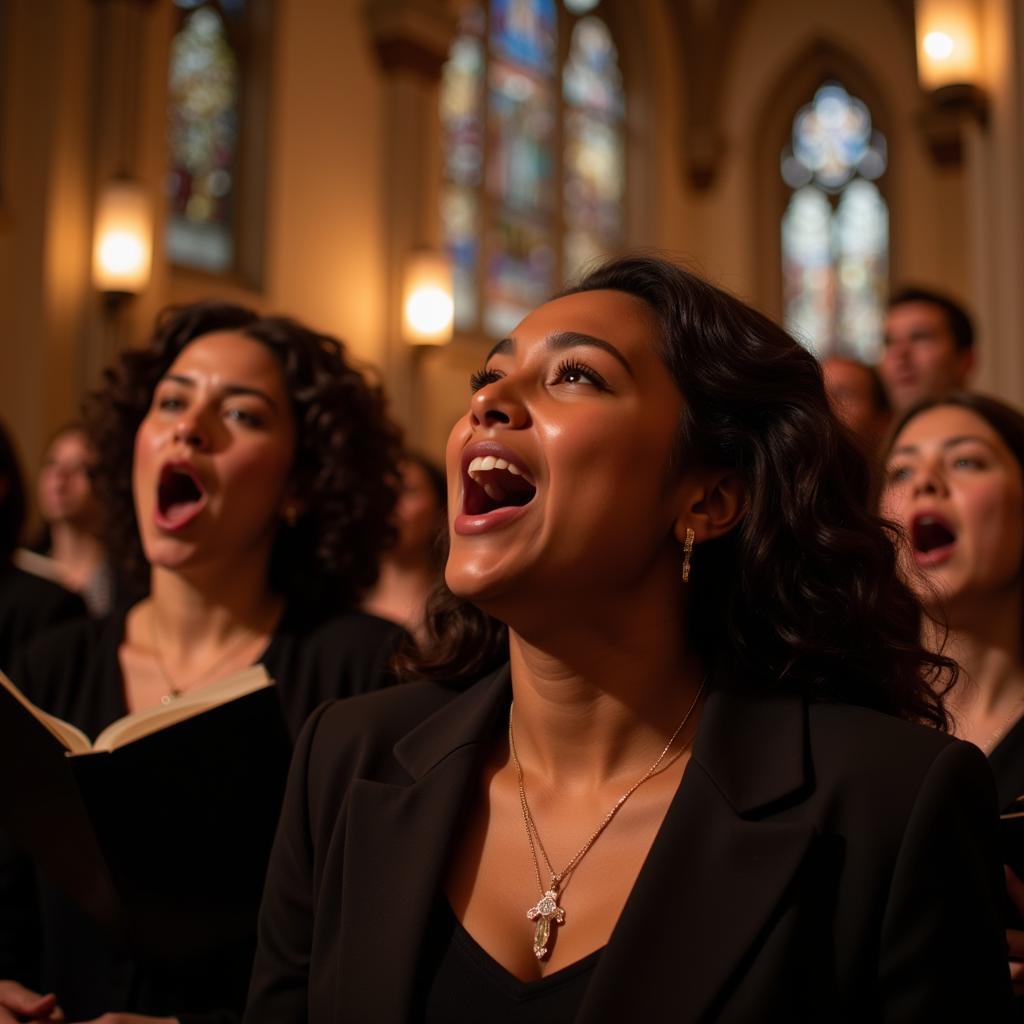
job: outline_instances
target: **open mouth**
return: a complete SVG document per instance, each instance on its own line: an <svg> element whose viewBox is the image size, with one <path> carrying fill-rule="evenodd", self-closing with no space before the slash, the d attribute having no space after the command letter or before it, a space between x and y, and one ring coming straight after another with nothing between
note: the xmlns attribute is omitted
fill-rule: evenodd
<svg viewBox="0 0 1024 1024"><path fill-rule="evenodd" d="M536 494L536 487L523 468L504 458L488 455L472 458L464 473L464 514L471 516L481 516L506 507L522 507L528 504Z"/></svg>
<svg viewBox="0 0 1024 1024"><path fill-rule="evenodd" d="M914 517L911 527L911 537L914 551L921 554L927 554L950 547L956 543L956 534L948 523L940 517L930 514L926 514Z"/></svg>
<svg viewBox="0 0 1024 1024"><path fill-rule="evenodd" d="M199 480L188 466L177 464L166 464L161 471L157 493L157 506L159 518L165 523L171 525L182 525L200 511L206 500L206 493Z"/></svg>

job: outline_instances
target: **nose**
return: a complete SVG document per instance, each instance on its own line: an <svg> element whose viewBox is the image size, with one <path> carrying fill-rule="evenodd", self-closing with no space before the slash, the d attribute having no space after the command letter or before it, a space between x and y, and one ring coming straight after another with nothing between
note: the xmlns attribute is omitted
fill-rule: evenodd
<svg viewBox="0 0 1024 1024"><path fill-rule="evenodd" d="M507 376L483 386L472 398L470 408L470 417L474 426L495 427L502 427L510 429L520 429L529 423L529 414L521 399L517 394L514 384Z"/></svg>
<svg viewBox="0 0 1024 1024"><path fill-rule="evenodd" d="M918 496L944 494L946 490L946 484L941 465L936 462L928 461L919 466L913 480L913 495Z"/></svg>
<svg viewBox="0 0 1024 1024"><path fill-rule="evenodd" d="M209 444L208 432L202 423L201 417L195 410L190 408L182 412L174 426L173 433L173 442L199 450L205 450Z"/></svg>

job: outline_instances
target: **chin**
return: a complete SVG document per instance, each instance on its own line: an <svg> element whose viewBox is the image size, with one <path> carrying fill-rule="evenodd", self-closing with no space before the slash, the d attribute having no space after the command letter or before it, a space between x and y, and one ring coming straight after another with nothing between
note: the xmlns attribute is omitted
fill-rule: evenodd
<svg viewBox="0 0 1024 1024"><path fill-rule="evenodd" d="M196 561L197 551L195 544L176 538L158 537L143 543L144 556L151 567L174 571L181 571Z"/></svg>

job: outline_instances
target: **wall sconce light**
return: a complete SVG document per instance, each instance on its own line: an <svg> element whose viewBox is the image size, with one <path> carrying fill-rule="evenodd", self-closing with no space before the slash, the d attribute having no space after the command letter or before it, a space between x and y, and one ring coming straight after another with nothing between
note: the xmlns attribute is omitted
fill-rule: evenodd
<svg viewBox="0 0 1024 1024"><path fill-rule="evenodd" d="M981 86L982 66L980 20L977 0L915 0L918 72L919 80L928 97L928 105L921 118L921 125L934 158L941 164L958 164L962 158L961 130L965 121L972 119L983 125L987 119L987 97Z"/></svg>
<svg viewBox="0 0 1024 1024"><path fill-rule="evenodd" d="M140 184L120 179L106 183L98 199L94 230L92 272L94 287L112 298L131 296L143 290L149 280L152 258L153 228L150 198Z"/></svg>
<svg viewBox="0 0 1024 1024"><path fill-rule="evenodd" d="M410 253L406 262L402 293L403 314L402 319L403 336L408 343L415 345L444 345L452 339L454 317L453 276L450 260L442 253L429 249L417 249Z"/></svg>

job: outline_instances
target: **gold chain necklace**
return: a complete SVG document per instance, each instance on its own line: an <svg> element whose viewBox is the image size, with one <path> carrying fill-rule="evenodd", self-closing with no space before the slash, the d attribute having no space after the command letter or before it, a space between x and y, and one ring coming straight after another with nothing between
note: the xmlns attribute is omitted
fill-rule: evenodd
<svg viewBox="0 0 1024 1024"><path fill-rule="evenodd" d="M167 706L187 692L186 688L179 685L172 677L167 668L162 656L155 609L151 609L150 620L150 630L154 656L158 670L168 690L161 698L161 704ZM205 668L200 674L190 681L190 688L194 688L199 684L209 679L233 657L241 652L248 644L253 643L263 632L257 631L244 638L244 643L232 645Z"/></svg>
<svg viewBox="0 0 1024 1024"><path fill-rule="evenodd" d="M553 924L564 925L565 912L558 902L563 885L627 801L639 787L661 770L665 770L680 757L690 744L684 744L668 762L663 764L676 739L688 721L702 694L706 683L705 677L684 717L675 729L660 754L643 775L622 794L581 848L560 871L555 871L545 849L527 801L523 772L515 744L512 717L514 703L509 709L509 746L516 773L521 807L531 855L541 896L538 902L527 911L527 919L534 922L533 952L538 960L546 958ZM552 878L547 889L543 884L537 852L538 846Z"/></svg>

